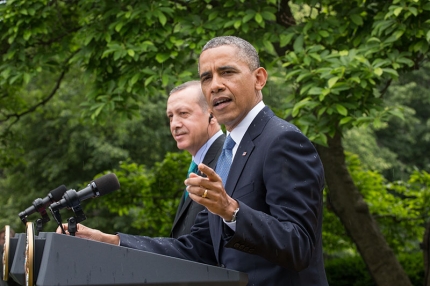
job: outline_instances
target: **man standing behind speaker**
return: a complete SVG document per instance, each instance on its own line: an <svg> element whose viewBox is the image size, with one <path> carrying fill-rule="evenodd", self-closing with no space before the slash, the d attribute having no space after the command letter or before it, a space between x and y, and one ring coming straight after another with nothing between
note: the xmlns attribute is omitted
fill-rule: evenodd
<svg viewBox="0 0 430 286"><path fill-rule="evenodd" d="M170 122L170 130L177 143L177 147L182 150L187 150L192 156L192 160L188 174L193 173L201 175L196 166L201 163L215 168L219 156L221 152L225 138L217 121L211 114L206 100L201 90L200 81L189 81L172 89L169 95L166 112ZM177 238L182 235L190 233L191 228L198 213L206 208L190 199L185 189L177 210L171 232L171 237Z"/></svg>

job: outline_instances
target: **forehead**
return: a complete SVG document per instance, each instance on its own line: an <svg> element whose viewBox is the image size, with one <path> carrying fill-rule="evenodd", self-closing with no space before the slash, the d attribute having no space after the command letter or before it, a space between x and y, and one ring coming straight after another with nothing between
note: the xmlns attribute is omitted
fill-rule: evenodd
<svg viewBox="0 0 430 286"><path fill-rule="evenodd" d="M200 74L206 72L210 69L225 66L246 65L245 61L239 55L239 50L237 47L230 45L225 45L214 48L211 48L204 51L202 53L200 56L199 61Z"/></svg>
<svg viewBox="0 0 430 286"><path fill-rule="evenodd" d="M176 92L170 95L167 102L167 111L172 111L181 108L197 108L195 107L200 105L198 105L199 97L199 93L198 86L194 86L190 87L187 87L187 88Z"/></svg>

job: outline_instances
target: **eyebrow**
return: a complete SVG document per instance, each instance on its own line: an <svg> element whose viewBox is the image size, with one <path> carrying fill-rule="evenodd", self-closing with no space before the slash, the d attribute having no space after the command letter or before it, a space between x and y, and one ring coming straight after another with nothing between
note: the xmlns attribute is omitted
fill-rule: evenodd
<svg viewBox="0 0 430 286"><path fill-rule="evenodd" d="M233 66L227 65L226 66L222 66L217 68L216 70L219 72L227 70L237 70L237 68ZM200 76L200 78L202 78L211 74L213 73L209 71L207 72L203 72Z"/></svg>

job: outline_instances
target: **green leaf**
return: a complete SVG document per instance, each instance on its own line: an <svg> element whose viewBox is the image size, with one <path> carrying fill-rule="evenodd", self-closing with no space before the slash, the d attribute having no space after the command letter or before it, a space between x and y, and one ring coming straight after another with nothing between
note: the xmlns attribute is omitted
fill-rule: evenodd
<svg viewBox="0 0 430 286"><path fill-rule="evenodd" d="M379 68L374 69L374 73L379 76L381 76L383 74L383 70L382 69L378 67Z"/></svg>
<svg viewBox="0 0 430 286"><path fill-rule="evenodd" d="M245 23L252 19L255 15L255 11L250 11L252 12L247 12L247 14L243 17L242 21L244 22L242 23Z"/></svg>
<svg viewBox="0 0 430 286"><path fill-rule="evenodd" d="M259 24L261 24L263 20L263 18L260 13L256 13L255 16L255 21Z"/></svg>
<svg viewBox="0 0 430 286"><path fill-rule="evenodd" d="M336 110L337 110L339 114L346 116L348 113L347 109L343 106L339 104L335 104Z"/></svg>
<svg viewBox="0 0 430 286"><path fill-rule="evenodd" d="M311 99L312 98L309 97L305 98L299 102L295 104L292 112L292 116L295 117L297 116L301 108L305 106Z"/></svg>
<svg viewBox="0 0 430 286"><path fill-rule="evenodd" d="M311 95L319 95L321 94L323 89L319 87L313 87L309 90L308 94Z"/></svg>
<svg viewBox="0 0 430 286"><path fill-rule="evenodd" d="M417 16L418 14L418 10L414 7L409 6L408 9L414 16Z"/></svg>
<svg viewBox="0 0 430 286"><path fill-rule="evenodd" d="M144 85L147 86L152 82L155 77L153 74L152 76L150 76L145 80Z"/></svg>
<svg viewBox="0 0 430 286"><path fill-rule="evenodd" d="M158 13L158 17L159 21L163 27L166 23L167 21L167 20L166 16L161 11Z"/></svg>
<svg viewBox="0 0 430 286"><path fill-rule="evenodd" d="M341 119L339 123L339 125L343 125L349 122L354 118L351 117L345 117Z"/></svg>
<svg viewBox="0 0 430 286"><path fill-rule="evenodd" d="M328 82L328 87L331 88L332 88L335 83L336 85L337 80L338 82L339 77L333 77L329 79Z"/></svg>
<svg viewBox="0 0 430 286"><path fill-rule="evenodd" d="M382 69L384 73L390 74L393 78L398 78L399 76L398 72L396 70L388 68L384 68Z"/></svg>
<svg viewBox="0 0 430 286"><path fill-rule="evenodd" d="M130 49L128 49L127 52L131 57L134 57L135 53L134 50Z"/></svg>
<svg viewBox="0 0 430 286"><path fill-rule="evenodd" d="M234 24L235 25L233 25L235 29L237 29L241 26L242 22L241 20L237 20Z"/></svg>
<svg viewBox="0 0 430 286"><path fill-rule="evenodd" d="M298 36L294 42L294 43L293 47L294 51L298 53L303 51L304 36L301 34L299 37Z"/></svg>
<svg viewBox="0 0 430 286"><path fill-rule="evenodd" d="M351 18L352 22L359 26L363 25L363 20L361 16L357 14L354 14L350 15L350 20Z"/></svg>
<svg viewBox="0 0 430 286"><path fill-rule="evenodd" d="M399 111L401 110L396 109L393 109L389 110L389 113L403 120L405 120L405 118L403 112Z"/></svg>
<svg viewBox="0 0 430 286"><path fill-rule="evenodd" d="M118 22L115 26L115 31L118 32L121 30L124 24L123 22Z"/></svg>
<svg viewBox="0 0 430 286"><path fill-rule="evenodd" d="M130 83L132 85L133 85L139 80L140 76L140 75L141 74L137 73L131 78Z"/></svg>
<svg viewBox="0 0 430 286"><path fill-rule="evenodd" d="M24 33L23 37L26 41L31 37L32 33L30 30L25 30Z"/></svg>
<svg viewBox="0 0 430 286"><path fill-rule="evenodd" d="M300 75L297 77L296 82L300 82L304 79L308 78L308 77L312 76L312 73L305 71L301 71Z"/></svg>
<svg viewBox="0 0 430 286"><path fill-rule="evenodd" d="M325 38L329 37L330 35L330 33L324 30L320 30L319 32L318 30L318 34Z"/></svg>
<svg viewBox="0 0 430 286"><path fill-rule="evenodd" d="M157 62L162 63L166 61L170 56L170 54L166 53L157 53L156 58Z"/></svg>
<svg viewBox="0 0 430 286"><path fill-rule="evenodd" d="M280 47L284 47L289 44L294 35L294 33L291 33L287 34L281 34L280 37ZM430 38L430 32L429 30L429 35L428 35Z"/></svg>
<svg viewBox="0 0 430 286"><path fill-rule="evenodd" d="M265 41L263 42L264 46L269 53L274 54L276 53L274 48L271 42L267 41Z"/></svg>
<svg viewBox="0 0 430 286"><path fill-rule="evenodd" d="M393 13L395 16L399 16L403 9L403 7L396 7L398 8L394 9Z"/></svg>
<svg viewBox="0 0 430 286"><path fill-rule="evenodd" d="M264 12L261 12L262 17L266 20L269 21L276 21L276 17L275 14L272 13L267 11L262 11Z"/></svg>

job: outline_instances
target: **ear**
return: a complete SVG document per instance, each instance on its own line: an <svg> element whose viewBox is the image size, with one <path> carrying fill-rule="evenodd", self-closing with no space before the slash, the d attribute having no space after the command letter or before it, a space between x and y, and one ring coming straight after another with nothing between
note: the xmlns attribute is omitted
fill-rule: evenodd
<svg viewBox="0 0 430 286"><path fill-rule="evenodd" d="M256 90L262 90L265 85L267 81L268 77L267 71L262 67L260 67L253 71L256 80L255 85Z"/></svg>

